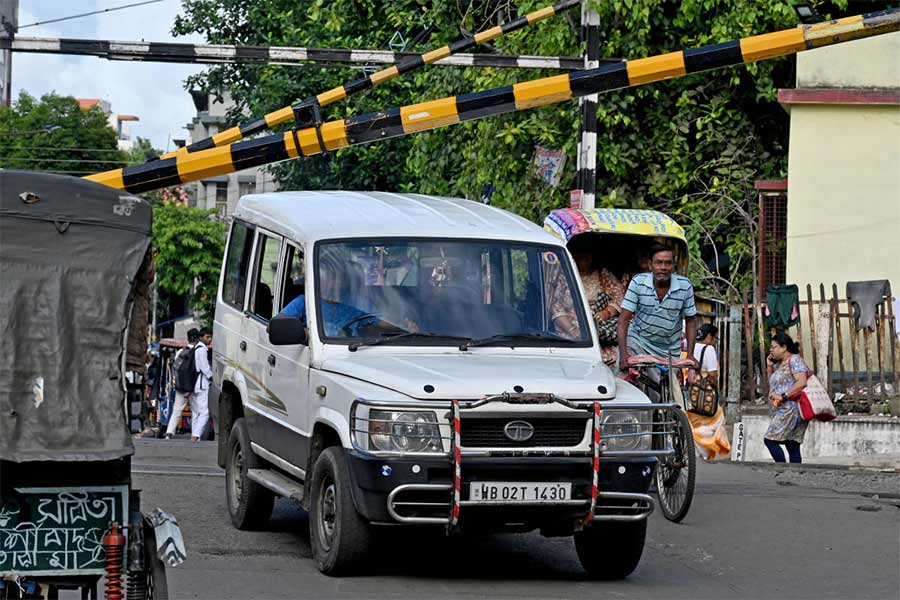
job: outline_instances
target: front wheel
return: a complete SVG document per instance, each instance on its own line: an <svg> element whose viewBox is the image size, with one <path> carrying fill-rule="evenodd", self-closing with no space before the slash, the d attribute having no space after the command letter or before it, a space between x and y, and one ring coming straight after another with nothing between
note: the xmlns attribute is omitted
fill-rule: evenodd
<svg viewBox="0 0 900 600"><path fill-rule="evenodd" d="M367 556L372 543L372 536L369 525L356 510L352 499L348 468L342 447L329 447L322 452L315 463L312 478L309 521L312 552L321 573L334 576L351 573Z"/></svg>
<svg viewBox="0 0 900 600"><path fill-rule="evenodd" d="M647 519L629 522L613 521L596 521L589 527L574 534L574 542L577 554L583 567L592 578L603 580L616 580L625 578L633 572L639 563L642 555L646 535Z"/></svg>
<svg viewBox="0 0 900 600"><path fill-rule="evenodd" d="M145 570L143 574L144 579L145 599L150 600L168 600L169 596L165 569L165 565L157 555L157 542L154 529L149 523L144 522L144 558Z"/></svg>
<svg viewBox="0 0 900 600"><path fill-rule="evenodd" d="M679 522L685 518L691 506L695 486L696 460L692 429L686 414L679 407L665 411L666 421L672 421L671 433L659 438L674 452L671 456L661 457L656 472L656 483L660 507L665 517L672 522Z"/></svg>

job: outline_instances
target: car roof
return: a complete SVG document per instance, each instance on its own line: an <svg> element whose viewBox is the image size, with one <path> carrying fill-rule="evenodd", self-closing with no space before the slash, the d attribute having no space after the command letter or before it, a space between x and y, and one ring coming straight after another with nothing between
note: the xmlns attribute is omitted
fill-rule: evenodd
<svg viewBox="0 0 900 600"><path fill-rule="evenodd" d="M507 211L466 200L413 194L343 191L296 191L247 195L241 198L235 211L234 216L304 243L323 239L369 237L432 237L502 239L542 243L558 246L563 244L536 224Z"/></svg>

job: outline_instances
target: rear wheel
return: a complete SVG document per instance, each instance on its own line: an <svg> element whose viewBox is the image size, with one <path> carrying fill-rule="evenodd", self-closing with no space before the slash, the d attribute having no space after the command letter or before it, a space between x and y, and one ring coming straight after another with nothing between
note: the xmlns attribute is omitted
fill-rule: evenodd
<svg viewBox="0 0 900 600"><path fill-rule="evenodd" d="M257 529L266 525L270 519L275 497L274 493L248 478L247 473L250 469L262 468L260 461L250 448L250 439L245 419L240 418L235 421L231 431L226 458L226 492L229 511L233 523L236 528L243 530Z"/></svg>
<svg viewBox="0 0 900 600"><path fill-rule="evenodd" d="M639 563L642 555L645 540L647 523L646 518L639 521L628 522L612 521L596 521L589 527L574 534L574 542L577 554L583 567L592 578L603 580L616 580L625 578L633 572Z"/></svg>
<svg viewBox="0 0 900 600"><path fill-rule="evenodd" d="M312 552L320 571L328 575L342 575L350 573L361 564L367 556L372 543L372 536L369 525L356 510L351 495L349 475L343 448L334 446L326 449L320 454L315 464L312 477L309 521Z"/></svg>
<svg viewBox="0 0 900 600"><path fill-rule="evenodd" d="M656 471L656 484L660 507L665 517L670 521L679 522L685 518L691 506L695 486L696 460L691 424L684 411L679 408L664 411L665 420L674 422L670 434L656 437L664 446L673 450L673 455L660 458Z"/></svg>

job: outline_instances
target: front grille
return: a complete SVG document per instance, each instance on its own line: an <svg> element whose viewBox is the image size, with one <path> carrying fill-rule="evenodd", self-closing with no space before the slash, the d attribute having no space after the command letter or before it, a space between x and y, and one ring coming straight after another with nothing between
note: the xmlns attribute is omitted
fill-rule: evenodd
<svg viewBox="0 0 900 600"><path fill-rule="evenodd" d="M460 424L461 444L462 448L519 448L542 447L572 447L580 444L585 436L586 419L582 417L574 418L529 418L517 419L508 417L500 418L483 418L463 417ZM512 421L524 421L534 426L534 432L531 438L523 442L514 441L505 435L504 428Z"/></svg>

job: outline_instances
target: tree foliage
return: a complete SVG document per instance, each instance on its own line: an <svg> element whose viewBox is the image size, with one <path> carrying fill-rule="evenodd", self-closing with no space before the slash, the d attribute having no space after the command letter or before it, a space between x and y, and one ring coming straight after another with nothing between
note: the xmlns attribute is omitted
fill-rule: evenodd
<svg viewBox="0 0 900 600"><path fill-rule="evenodd" d="M708 235L690 225L701 222L708 203L728 198L753 218L755 206L746 192L749 180L784 176L789 118L776 101L776 88L793 85L794 58L784 58L684 77L600 96L598 115L598 206L665 208L687 225L696 262L703 242L715 242L717 252L728 252L738 266L722 287L706 277L707 289L723 291L748 285L752 231L740 223L723 222ZM283 163L273 168L278 179L288 189L381 189L478 198L483 185L491 181L496 189L492 203L538 221L554 208L565 206L574 181L579 125L578 102L570 102L339 151L329 157ZM434 24L432 39L408 51L424 51L549 4L549 0L459 0L451 2L352 0L184 0L185 13L175 21L175 34L202 33L209 43L386 49L395 31L407 32L416 25ZM608 58L637 58L792 27L797 19L788 0L605 0L593 2L601 17L600 56ZM359 76L359 70L311 67L226 65L215 67L189 81L188 85L231 92L238 104L231 120L240 121L240 112L259 116ZM367 93L326 108L324 117L329 120L466 92L481 90L559 73L487 68L429 67L390 82ZM577 10L502 38L477 51L547 55L582 55ZM559 188L549 188L532 176L530 162L535 144L564 150L569 158ZM708 275L699 263L696 275Z"/></svg>
<svg viewBox="0 0 900 600"><path fill-rule="evenodd" d="M225 241L225 224L211 219L216 211L193 208L174 202L154 202L153 236L156 255L156 279L158 288L171 296L189 296L190 304L201 321L210 324L214 313L219 274Z"/></svg>
<svg viewBox="0 0 900 600"><path fill-rule="evenodd" d="M11 107L0 106L0 134L10 134L0 136L0 164L1 168L58 172L80 175L118 168L125 165L125 156L117 148L117 134L109 125L107 117L97 106L83 111L73 97L48 94L37 99L23 91Z"/></svg>

